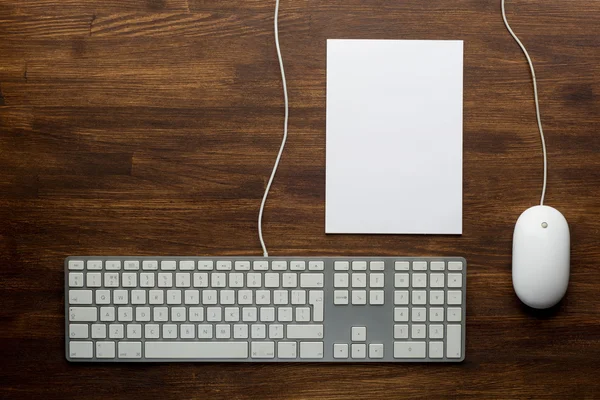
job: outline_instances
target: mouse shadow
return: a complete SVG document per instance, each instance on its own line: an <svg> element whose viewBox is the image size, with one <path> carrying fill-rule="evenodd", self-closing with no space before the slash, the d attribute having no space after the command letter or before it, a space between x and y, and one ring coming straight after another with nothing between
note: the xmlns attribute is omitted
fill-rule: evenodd
<svg viewBox="0 0 600 400"><path fill-rule="evenodd" d="M523 303L517 299L518 303L519 301L521 311L531 317L539 319L550 319L556 316L561 311L564 299L563 299L558 303L551 308L543 309L538 309L530 307Z"/></svg>

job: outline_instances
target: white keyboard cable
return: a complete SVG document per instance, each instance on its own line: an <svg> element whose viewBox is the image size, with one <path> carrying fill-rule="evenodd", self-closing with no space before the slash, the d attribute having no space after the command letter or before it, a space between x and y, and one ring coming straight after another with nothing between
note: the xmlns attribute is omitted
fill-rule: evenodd
<svg viewBox="0 0 600 400"><path fill-rule="evenodd" d="M542 146L543 154L544 171L543 174L543 184L540 205L544 205L544 201L547 183L547 156L545 140L541 120L538 95L537 83L533 63L525 47L511 28L506 18L505 5L505 0L501 0L502 16L506 27L511 35L521 48L528 62L530 69L533 82L534 94L537 122L540 134Z"/></svg>
<svg viewBox="0 0 600 400"><path fill-rule="evenodd" d="M264 257L268 257L267 249L263 238L262 227L262 220L265 204L281 158L286 142L288 134L289 105L288 100L287 84L281 51L279 41L278 17L279 11L279 5L280 1L276 0L274 20L274 31L275 41L283 85L285 114L284 121L284 132L282 142L269 180L264 193L260 207L258 219L258 231Z"/></svg>

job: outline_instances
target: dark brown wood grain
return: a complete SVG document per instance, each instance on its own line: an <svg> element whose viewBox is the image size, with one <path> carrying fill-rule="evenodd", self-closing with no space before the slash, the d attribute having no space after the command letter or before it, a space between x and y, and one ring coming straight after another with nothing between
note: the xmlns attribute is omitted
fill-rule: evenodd
<svg viewBox="0 0 600 400"><path fill-rule="evenodd" d="M72 255L260 255L256 221L259 205L283 132L283 99L272 31L274 0L0 0L0 397L38 399L176 398L398 398L402 397L537 398L600 398L599 369L600 345L600 2L585 0L508 0L509 20L529 50L536 66L549 158L547 203L561 210L569 221L572 241L571 281L565 301L549 312L535 312L520 305L511 287L511 241L514 222L522 211L540 200L542 165L529 72L524 57L502 24L499 0L371 0L282 0L280 30L290 94L290 138L265 211L264 232L271 255L346 255L465 256L468 261L466 362L458 365L195 364L97 365L68 364L64 357L63 258ZM326 42L327 38L458 39L465 40L464 131L464 232L462 236L324 235Z"/></svg>

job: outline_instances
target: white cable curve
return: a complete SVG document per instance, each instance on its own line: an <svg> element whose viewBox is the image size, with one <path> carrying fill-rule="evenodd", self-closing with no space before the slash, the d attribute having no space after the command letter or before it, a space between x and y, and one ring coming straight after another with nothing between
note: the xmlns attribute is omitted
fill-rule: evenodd
<svg viewBox="0 0 600 400"><path fill-rule="evenodd" d="M544 134L542 126L540 112L536 77L532 61L525 47L510 27L506 17L505 6L505 0L501 0L502 18L503 16L504 23L508 31L521 48L527 59L531 72L533 82L536 113L537 121L542 145L544 166L543 179L543 184L540 205L543 205L546 191L547 181L547 154Z"/></svg>
<svg viewBox="0 0 600 400"><path fill-rule="evenodd" d="M275 41L281 74L284 96L285 117L284 118L284 132L282 142L269 180L264 193L260 207L258 219L258 227L259 237L263 252L264 257L268 257L267 249L263 238L262 229L262 220L265 204L281 158L286 142L288 134L289 105L288 100L287 84L281 51L279 41L279 33L278 24L279 6L280 0L276 0L276 3L274 19L274 31Z"/></svg>

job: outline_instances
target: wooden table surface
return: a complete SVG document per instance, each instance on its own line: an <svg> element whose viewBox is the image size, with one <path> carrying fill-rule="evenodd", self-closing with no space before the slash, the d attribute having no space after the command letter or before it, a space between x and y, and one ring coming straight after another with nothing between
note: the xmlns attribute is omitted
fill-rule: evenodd
<svg viewBox="0 0 600 400"><path fill-rule="evenodd" d="M571 281L565 301L548 312L535 312L520 305L511 287L511 237L516 217L539 200L542 177L541 147L536 127L530 75L523 55L502 24L499 0L372 0L281 0L280 36L288 75L291 110L289 141L266 208L264 231L271 255L348 255L465 256L468 262L466 362L455 365L197 364L81 365L64 361L63 258L69 255L261 255L256 222L260 200L282 136L283 99L272 31L274 0L0 0L0 265L0 398L62 399L153 398L385 398L389 397L552 398L600 398L600 128L600 2L587 0L508 0L509 20L531 53L537 69L549 160L547 203L562 211L571 225ZM326 42L327 38L464 39L464 232L462 236L324 235Z"/></svg>

